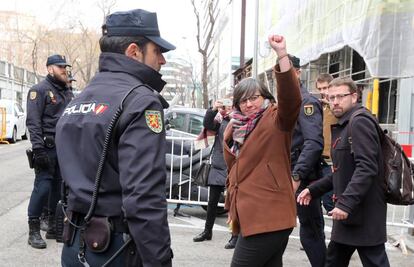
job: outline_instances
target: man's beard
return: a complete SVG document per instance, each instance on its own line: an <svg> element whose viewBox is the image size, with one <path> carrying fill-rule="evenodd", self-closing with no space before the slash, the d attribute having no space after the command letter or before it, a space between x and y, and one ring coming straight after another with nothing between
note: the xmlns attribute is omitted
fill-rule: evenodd
<svg viewBox="0 0 414 267"><path fill-rule="evenodd" d="M64 83L67 83L66 75L58 74L60 73L52 73L52 77L53 77L58 80Z"/></svg>

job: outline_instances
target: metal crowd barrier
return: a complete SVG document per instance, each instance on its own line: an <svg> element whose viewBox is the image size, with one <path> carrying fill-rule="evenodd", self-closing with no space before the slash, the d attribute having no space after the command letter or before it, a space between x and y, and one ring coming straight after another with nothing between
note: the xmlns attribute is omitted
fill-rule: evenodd
<svg viewBox="0 0 414 267"><path fill-rule="evenodd" d="M198 185L194 183L194 177L196 170L194 168L200 165L204 157L208 154L211 147L201 150L195 148L194 143L195 137L167 136L167 145L168 143L166 160L167 166L174 166L174 168L166 168L167 174L166 190L167 200L170 203L189 205L197 205L206 208L209 196L209 187L198 186ZM219 203L218 207L224 207L224 203ZM195 164L188 164L189 161Z"/></svg>

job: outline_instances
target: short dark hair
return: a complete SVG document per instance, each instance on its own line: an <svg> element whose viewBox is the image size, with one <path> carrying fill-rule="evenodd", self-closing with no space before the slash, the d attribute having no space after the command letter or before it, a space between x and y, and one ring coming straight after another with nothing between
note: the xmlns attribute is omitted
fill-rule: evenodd
<svg viewBox="0 0 414 267"><path fill-rule="evenodd" d="M239 112L240 110L240 102L242 98L247 98L253 96L256 92L258 90L260 94L263 98L268 99L273 103L275 103L275 99L266 86L261 82L253 78L249 77L250 78L245 78L238 83L235 88L233 94L233 105Z"/></svg>
<svg viewBox="0 0 414 267"><path fill-rule="evenodd" d="M351 94L352 93L358 93L358 89L356 83L349 77L340 77L333 79L329 84L329 88L335 86L335 87L344 85L348 87Z"/></svg>
<svg viewBox="0 0 414 267"><path fill-rule="evenodd" d="M108 37L107 35L104 35L100 38L99 43L101 51L102 52L109 52L123 54L125 53L125 51L131 43L135 43L143 52L145 49L146 45L151 41L146 38L141 36L128 37L130 36L123 37L125 36L112 36Z"/></svg>
<svg viewBox="0 0 414 267"><path fill-rule="evenodd" d="M329 84L333 79L332 75L331 75L327 73L322 73L320 74L319 74L316 80L316 83L322 83L327 82Z"/></svg>

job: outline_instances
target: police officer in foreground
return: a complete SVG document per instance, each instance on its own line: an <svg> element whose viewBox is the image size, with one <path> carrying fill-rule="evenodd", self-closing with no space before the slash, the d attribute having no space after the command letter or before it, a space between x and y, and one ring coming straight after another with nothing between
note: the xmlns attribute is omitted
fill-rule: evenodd
<svg viewBox="0 0 414 267"><path fill-rule="evenodd" d="M152 13L139 9L123 12L116 12L108 16L105 23L102 27L103 33L99 43L102 52L99 59L99 71L89 84L67 108L59 121L57 129L57 148L60 163L66 162L61 169L63 178L68 190L67 216L69 221L82 226L90 207L98 163L104 147L105 134L112 118L124 98L123 111L115 127L114 134L107 144L108 152L104 165L95 209L91 221L103 221L104 229L98 229L99 225L89 224L83 229L76 229L69 224L65 224L64 245L62 252L62 266L84 266L81 262L94 266L102 266L116 253L128 238L126 234L133 240L112 262L110 266L171 266L172 252L170 245L170 235L167 218L167 205L165 193L165 183L166 179L165 162L166 137L163 122L163 109L169 105L159 94L166 83L161 79L160 68L166 63L163 53L175 49L173 45L161 38L158 28L156 13ZM95 240L106 236L109 228L111 237L102 241ZM90 236L85 233L89 231L96 232Z"/></svg>
<svg viewBox="0 0 414 267"><path fill-rule="evenodd" d="M321 177L319 173L321 156L323 148L323 130L322 109L319 100L308 92L306 88L301 84L302 105L292 138L291 157L293 186L297 195L311 183ZM309 206L305 206L297 205L297 212L300 223L300 240L310 262L313 267L324 266L326 249L324 230L324 224L320 198L314 198ZM289 55L296 72L298 79L300 78L300 62L299 58Z"/></svg>
<svg viewBox="0 0 414 267"><path fill-rule="evenodd" d="M57 159L54 139L57 122L68 103L72 100L73 96L72 92L66 87L67 75L66 67L70 66L66 61L65 57L60 55L53 55L48 58L46 63L48 74L45 79L31 88L28 93L27 106L27 117L26 124L30 134L30 139L34 157L35 181L28 208L29 236L28 243L34 248L46 248L46 244L40 234L40 223L39 219L44 205L48 205L49 215L49 226L46 235L46 239L55 239L55 219L54 214L58 200L60 199L60 194L61 178Z"/></svg>

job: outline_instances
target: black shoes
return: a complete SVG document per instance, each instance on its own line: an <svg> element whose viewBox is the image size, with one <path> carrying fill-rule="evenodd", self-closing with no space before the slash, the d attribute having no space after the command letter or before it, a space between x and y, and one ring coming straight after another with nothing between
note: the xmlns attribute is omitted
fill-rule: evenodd
<svg viewBox="0 0 414 267"><path fill-rule="evenodd" d="M199 234L195 237L193 239L194 242L201 242L207 240L211 240L212 238L212 231L204 230L203 232Z"/></svg>
<svg viewBox="0 0 414 267"><path fill-rule="evenodd" d="M228 242L225 246L224 248L227 249L234 249L236 245L238 238L237 234L236 236L232 236Z"/></svg>
<svg viewBox="0 0 414 267"><path fill-rule="evenodd" d="M31 218L33 219L29 219L29 233L28 244L37 249L43 249L47 247L46 243L42 238L40 234L40 220L36 218Z"/></svg>

